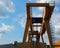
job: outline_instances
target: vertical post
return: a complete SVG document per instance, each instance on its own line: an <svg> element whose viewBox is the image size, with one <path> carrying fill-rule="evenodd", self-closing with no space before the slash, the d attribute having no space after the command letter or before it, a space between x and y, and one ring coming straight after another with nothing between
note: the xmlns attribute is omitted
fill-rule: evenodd
<svg viewBox="0 0 60 48"><path fill-rule="evenodd" d="M29 46L28 44L29 47L27 48L32 48L32 37L30 33L28 36L28 40Z"/></svg>
<svg viewBox="0 0 60 48"><path fill-rule="evenodd" d="M37 33L36 41L37 47L38 48L39 48L39 44L40 38L40 33Z"/></svg>
<svg viewBox="0 0 60 48"><path fill-rule="evenodd" d="M30 6L28 5L26 5L27 9L27 20L25 30L23 38L22 48L23 47L26 41L27 36L29 28L29 27L31 23L30 11Z"/></svg>
<svg viewBox="0 0 60 48"><path fill-rule="evenodd" d="M43 48L45 48L44 39L43 40L43 35L40 37L42 38Z"/></svg>

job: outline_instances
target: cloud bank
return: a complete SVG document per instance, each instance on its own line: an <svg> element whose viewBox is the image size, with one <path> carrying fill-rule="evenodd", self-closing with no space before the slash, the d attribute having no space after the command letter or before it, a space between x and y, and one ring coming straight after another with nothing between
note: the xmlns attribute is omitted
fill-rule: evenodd
<svg viewBox="0 0 60 48"><path fill-rule="evenodd" d="M2 38L3 34L3 33L8 32L10 32L14 30L14 26L7 25L4 23L2 23L2 26L0 28L0 38Z"/></svg>
<svg viewBox="0 0 60 48"><path fill-rule="evenodd" d="M10 13L15 12L15 4L10 0L0 0L0 18L6 18L7 16L8 15L4 12L9 12Z"/></svg>

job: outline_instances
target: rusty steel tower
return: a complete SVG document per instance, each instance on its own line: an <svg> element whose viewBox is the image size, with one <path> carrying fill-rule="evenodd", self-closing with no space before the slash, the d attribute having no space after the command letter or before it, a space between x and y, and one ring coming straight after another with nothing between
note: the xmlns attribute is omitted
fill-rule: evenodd
<svg viewBox="0 0 60 48"><path fill-rule="evenodd" d="M47 33L50 45L49 47L52 48L54 47L52 47L53 43L51 33L49 22L52 14L55 6L51 6L50 3L28 3L26 4L27 12L27 19L25 29L23 40L22 47L20 48L45 48L46 46L45 45L43 36L46 31L47 31ZM41 17L32 17L31 7L32 8L33 7L44 7L44 15ZM33 27L41 27L40 32L38 31L33 30ZM26 44L27 37L28 35L28 45L24 45ZM40 40L40 36L42 39L42 44L40 44L39 40L40 42ZM35 42L36 44L36 46L34 45L33 47L33 44L31 43ZM41 23L38 25L36 24L35 26L34 23ZM34 42L33 40L33 38L37 38L36 39ZM30 27L30 31L29 29Z"/></svg>

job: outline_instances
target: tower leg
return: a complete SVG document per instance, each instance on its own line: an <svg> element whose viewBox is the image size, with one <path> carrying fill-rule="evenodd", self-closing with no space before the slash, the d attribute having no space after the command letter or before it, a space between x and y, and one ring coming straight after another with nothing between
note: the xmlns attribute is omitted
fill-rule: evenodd
<svg viewBox="0 0 60 48"><path fill-rule="evenodd" d="M55 48L51 45L53 45L53 41L50 28L49 21L47 20L45 20L45 24L47 32L48 38L49 38L50 48Z"/></svg>

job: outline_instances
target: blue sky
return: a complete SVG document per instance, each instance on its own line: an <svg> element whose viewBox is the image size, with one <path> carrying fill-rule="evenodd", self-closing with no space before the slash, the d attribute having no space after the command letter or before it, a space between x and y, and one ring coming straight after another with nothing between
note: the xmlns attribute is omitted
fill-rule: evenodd
<svg viewBox="0 0 60 48"><path fill-rule="evenodd" d="M26 3L29 2L35 2L39 3L37 2L42 3L43 1L43 3L52 1L50 0L0 0L0 44L4 44L13 43L15 41L22 42L23 38L24 31L26 22ZM55 8L51 18L51 23L53 28L54 34L56 36L54 36L56 40L54 41L58 41L60 37L59 35L60 35L59 31L60 33L60 19L59 21L60 17L60 4L59 6L60 0L52 0L55 1ZM35 8L32 9L33 15L34 16L42 16L43 12L42 8L36 8L36 12L35 13ZM44 39L47 39L47 34L43 35L45 36ZM48 40L44 41L48 43Z"/></svg>

